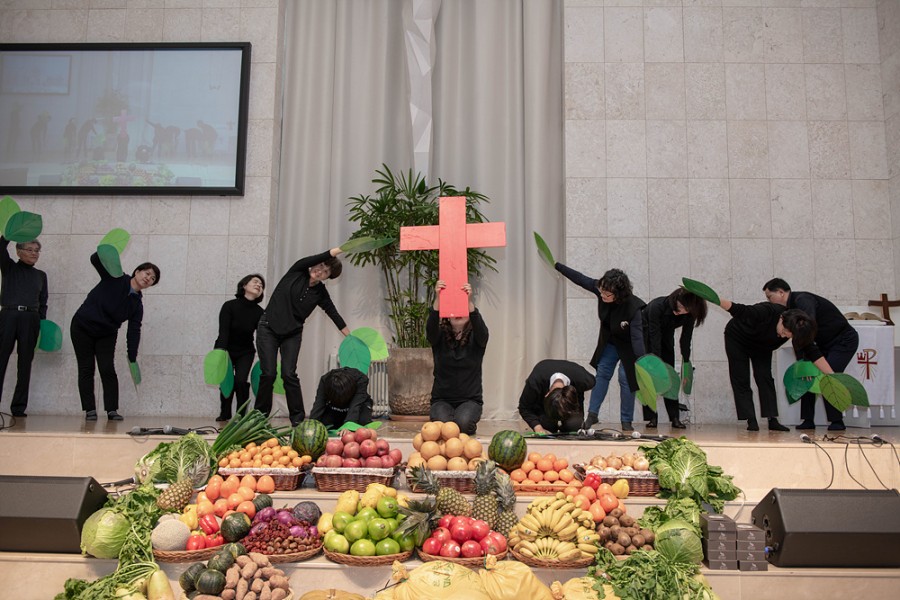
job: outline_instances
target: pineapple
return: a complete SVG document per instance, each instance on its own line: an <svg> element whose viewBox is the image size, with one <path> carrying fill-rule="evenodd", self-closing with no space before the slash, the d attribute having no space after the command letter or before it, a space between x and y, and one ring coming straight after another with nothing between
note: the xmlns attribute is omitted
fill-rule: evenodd
<svg viewBox="0 0 900 600"><path fill-rule="evenodd" d="M498 472L496 481L499 510L493 529L508 537L512 528L517 524L518 518L515 513L516 497L512 483L508 475L502 472Z"/></svg>
<svg viewBox="0 0 900 600"><path fill-rule="evenodd" d="M161 493L157 501L157 506L164 511L170 511L181 512L190 501L193 494L194 487L203 484L209 477L210 466L207 457L202 456L191 462L186 462L175 457L172 464L175 468L176 481Z"/></svg>
<svg viewBox="0 0 900 600"><path fill-rule="evenodd" d="M436 508L442 514L450 514L456 516L469 516L471 512L471 506L462 494L455 489L441 486L432 471L421 466L416 466L410 472L410 487L418 488L423 492L436 497Z"/></svg>
<svg viewBox="0 0 900 600"><path fill-rule="evenodd" d="M396 531L401 535L404 536L411 532L415 533L415 543L416 547L421 547L424 542L429 536L433 529L437 527L437 523L438 515L436 514L435 501L432 497L424 500L410 500L407 506L401 506L399 512L406 517L400 524Z"/></svg>
<svg viewBox="0 0 900 600"><path fill-rule="evenodd" d="M473 502L472 517L487 522L493 528L498 515L498 501L495 492L497 481L497 467L494 461L489 460L478 463L475 478L475 492L476 496Z"/></svg>

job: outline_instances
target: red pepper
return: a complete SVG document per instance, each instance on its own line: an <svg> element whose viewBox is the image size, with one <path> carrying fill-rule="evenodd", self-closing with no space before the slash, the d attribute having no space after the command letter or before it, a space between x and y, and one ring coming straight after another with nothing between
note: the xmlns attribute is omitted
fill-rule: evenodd
<svg viewBox="0 0 900 600"><path fill-rule="evenodd" d="M206 537L200 534L190 535L186 545L186 550L190 551L193 550L201 550L207 547Z"/></svg>
<svg viewBox="0 0 900 600"><path fill-rule="evenodd" d="M217 534L206 537L205 542L205 547L208 548L219 546L222 546L224 543L224 539L221 534L217 533Z"/></svg>
<svg viewBox="0 0 900 600"><path fill-rule="evenodd" d="M210 535L218 532L220 528L219 524L214 514L207 514L199 518L198 524L200 528L205 534Z"/></svg>

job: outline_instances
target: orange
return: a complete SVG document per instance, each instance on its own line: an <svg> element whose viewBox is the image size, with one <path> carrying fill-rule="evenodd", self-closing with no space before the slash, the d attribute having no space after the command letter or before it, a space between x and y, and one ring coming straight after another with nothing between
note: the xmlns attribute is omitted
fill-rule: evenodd
<svg viewBox="0 0 900 600"><path fill-rule="evenodd" d="M574 474L569 470L565 468L559 471L559 479L567 483L572 482L574 478Z"/></svg>
<svg viewBox="0 0 900 600"><path fill-rule="evenodd" d="M237 507L237 511L246 514L252 520L256 513L255 505L250 501L245 501L240 503Z"/></svg>
<svg viewBox="0 0 900 600"><path fill-rule="evenodd" d="M533 482L539 482L543 480L543 473L536 469L532 469L528 474L528 479Z"/></svg>
<svg viewBox="0 0 900 600"><path fill-rule="evenodd" d="M546 458L542 458L536 461L536 466L540 471L545 472L549 471L553 469L553 461Z"/></svg>
<svg viewBox="0 0 900 600"><path fill-rule="evenodd" d="M577 488L573 486L569 486L565 488L563 493L567 496L571 496L573 497L579 494L580 490Z"/></svg>
<svg viewBox="0 0 900 600"><path fill-rule="evenodd" d="M231 468L240 468L241 466L241 462L239 458L233 458L229 460L229 465L227 465Z"/></svg>
<svg viewBox="0 0 900 600"><path fill-rule="evenodd" d="M226 457L224 457L218 461L218 466L222 468L226 468L230 465L230 460Z"/></svg>
<svg viewBox="0 0 900 600"><path fill-rule="evenodd" d="M283 455L279 457L277 461L279 465L286 466L290 466L292 462L292 458L286 455Z"/></svg>
<svg viewBox="0 0 900 600"><path fill-rule="evenodd" d="M541 457L540 453L534 452L533 452L528 455L527 460L533 463L537 463L542 457Z"/></svg>
<svg viewBox="0 0 900 600"><path fill-rule="evenodd" d="M274 460L272 455L271 454L267 454L262 456L261 462L265 465L270 465L272 464Z"/></svg>
<svg viewBox="0 0 900 600"><path fill-rule="evenodd" d="M557 471L561 471L567 468L569 463L565 458L561 458L553 461L553 469Z"/></svg>
<svg viewBox="0 0 900 600"><path fill-rule="evenodd" d="M549 454L545 454L543 458L552 461L554 461L558 458L552 453L547 453Z"/></svg>
<svg viewBox="0 0 900 600"><path fill-rule="evenodd" d="M257 484L256 480L254 476L249 474L244 476L241 480L241 486L249 488L251 490L255 491Z"/></svg>
<svg viewBox="0 0 900 600"><path fill-rule="evenodd" d="M527 479L527 474L521 469L514 469L510 474L510 478L515 482L520 483Z"/></svg>
<svg viewBox="0 0 900 600"><path fill-rule="evenodd" d="M522 463L522 464L520 468L526 473L530 473L531 471L535 469L535 464L533 461L527 460Z"/></svg>
<svg viewBox="0 0 900 600"><path fill-rule="evenodd" d="M556 482L559 478L559 474L553 470L549 470L544 473L544 479L549 482Z"/></svg>
<svg viewBox="0 0 900 600"><path fill-rule="evenodd" d="M292 459L291 460L291 466L295 467L299 467L306 463L305 462L302 457L297 456Z"/></svg>
<svg viewBox="0 0 900 600"><path fill-rule="evenodd" d="M262 475L257 482L257 492L261 493L270 494L275 491L275 485L274 481L272 477L268 475Z"/></svg>

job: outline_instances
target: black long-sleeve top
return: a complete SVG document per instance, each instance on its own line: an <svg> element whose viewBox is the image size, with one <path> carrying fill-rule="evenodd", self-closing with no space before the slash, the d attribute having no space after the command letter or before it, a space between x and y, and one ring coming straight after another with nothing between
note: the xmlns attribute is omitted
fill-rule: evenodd
<svg viewBox="0 0 900 600"><path fill-rule="evenodd" d="M728 311L733 317L726 326L724 331L725 335L739 342L750 352L773 352L788 340L777 335L777 324L782 313L786 310L783 306L769 302L761 302L753 305L745 305L734 302Z"/></svg>
<svg viewBox="0 0 900 600"><path fill-rule="evenodd" d="M600 322L597 345L589 364L596 368L600 357L607 343L613 343L624 367L632 390L638 390L638 385L634 368L635 361L645 353L642 310L645 304L639 297L631 295L622 302L607 303L600 298L599 280L587 276L557 261L555 266L558 271L575 284L596 296L598 300L598 315Z"/></svg>
<svg viewBox="0 0 900 600"><path fill-rule="evenodd" d="M337 428L347 422L354 422L361 425L366 425L372 421L373 400L368 392L369 378L357 369L346 367L341 368L352 374L356 383L356 390L349 404L346 408L341 409L327 403L325 395L324 376L320 379L314 404L309 418L318 420L331 429Z"/></svg>
<svg viewBox="0 0 900 600"><path fill-rule="evenodd" d="M31 265L26 264L20 261L15 261L9 256L8 247L10 241L0 236L0 242L4 247L4 251L0 251L0 273L2 273L2 282L0 282L0 306L26 306L36 310L39 314L41 319L46 319L48 303L48 286L46 273Z"/></svg>
<svg viewBox="0 0 900 600"><path fill-rule="evenodd" d="M827 299L809 292L799 291L791 291L787 303L787 309L799 309L803 311L810 317L816 321L817 329L815 340L816 345L827 350L835 340L852 329L852 325L835 305Z"/></svg>
<svg viewBox="0 0 900 600"><path fill-rule="evenodd" d="M339 330L345 329L346 324L334 305L324 284L309 285L309 268L324 262L331 257L330 251L303 258L294 263L277 285L265 310L265 314L270 328L278 335L292 335L302 330L305 321L317 306L322 308Z"/></svg>
<svg viewBox="0 0 900 600"><path fill-rule="evenodd" d="M465 401L483 402L482 371L482 364L489 336L489 331L480 313L477 309L469 313L472 329L468 342L463 346L449 343L440 327L439 311L431 309L426 322L426 337L432 348L434 362L432 400Z"/></svg>
<svg viewBox="0 0 900 600"><path fill-rule="evenodd" d="M96 337L104 337L115 334L123 322L128 321L126 341L128 359L132 362L136 361L140 340L143 312L142 293L133 289L131 285L131 276L127 274L116 277L112 276L102 265L96 252L89 259L102 279L89 293L84 302L74 316L89 334Z"/></svg>
<svg viewBox="0 0 900 600"><path fill-rule="evenodd" d="M242 296L225 302L221 308L219 316L219 332L214 347L219 349L223 349L236 356L255 353L254 336L260 317L264 311L258 303Z"/></svg>
<svg viewBox="0 0 900 600"><path fill-rule="evenodd" d="M519 399L518 410L521 417L532 429L540 424L542 415L551 413L552 409L545 400L550 387L550 377L556 373L562 373L570 378L570 383L579 393L583 394L594 387L596 379L594 375L576 363L570 361L554 359L546 359L537 363L527 378Z"/></svg>
<svg viewBox="0 0 900 600"><path fill-rule="evenodd" d="M681 328L679 342L682 358L686 361L690 360L691 344L694 325L694 317L689 314L675 315L674 311L676 307L672 305L667 296L661 296L654 299L643 308L643 318L645 339L647 350L674 366L674 356L666 356L672 346L672 340L676 329Z"/></svg>

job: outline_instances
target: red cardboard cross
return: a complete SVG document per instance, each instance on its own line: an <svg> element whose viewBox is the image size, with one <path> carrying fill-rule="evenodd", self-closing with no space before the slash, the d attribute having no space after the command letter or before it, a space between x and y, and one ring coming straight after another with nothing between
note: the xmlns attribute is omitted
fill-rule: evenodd
<svg viewBox="0 0 900 600"><path fill-rule="evenodd" d="M445 282L447 287L441 292L440 303L440 317L468 316L468 298L461 288L467 281L467 248L482 247L503 247L506 242L504 222L486 223L466 223L466 197L441 197L439 201L439 225L433 226L402 227L400 231L400 251L437 249L439 253L439 278Z"/></svg>

